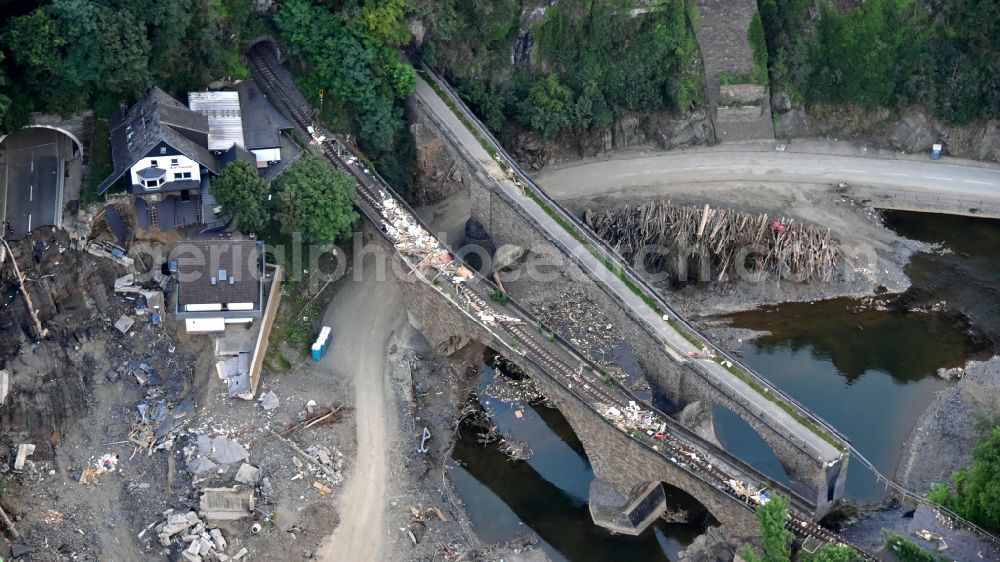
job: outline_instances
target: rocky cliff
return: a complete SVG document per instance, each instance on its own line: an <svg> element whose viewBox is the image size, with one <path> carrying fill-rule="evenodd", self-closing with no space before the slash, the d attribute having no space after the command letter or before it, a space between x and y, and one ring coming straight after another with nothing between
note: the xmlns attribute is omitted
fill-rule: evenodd
<svg viewBox="0 0 1000 562"><path fill-rule="evenodd" d="M949 124L935 118L921 106L911 106L899 114L884 108L865 110L851 106L831 106L819 105L809 108L793 107L789 95L783 92L776 92L771 99L776 136L784 138L834 137L868 143L878 147L913 153L928 152L934 143L943 143L945 154L957 157L996 162L1000 160L1000 119L982 120L963 125Z"/></svg>

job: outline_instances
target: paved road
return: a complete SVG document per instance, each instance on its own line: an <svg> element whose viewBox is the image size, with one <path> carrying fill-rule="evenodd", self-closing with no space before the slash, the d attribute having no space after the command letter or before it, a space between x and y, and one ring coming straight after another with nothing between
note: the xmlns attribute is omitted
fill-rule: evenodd
<svg viewBox="0 0 1000 562"><path fill-rule="evenodd" d="M319 559L331 562L374 560L384 560L387 553L384 548L386 491L389 484L389 448L393 442L389 435L399 433L393 394L386 380L385 362L387 342L393 328L403 317L401 294L394 276L388 275L384 281L376 281L373 260L367 260L362 281L348 280L327 309L325 324L331 326L334 337L328 356L336 359L335 373L353 381L355 396L353 403L356 425L356 463L338 503L339 525L321 547Z"/></svg>
<svg viewBox="0 0 1000 562"><path fill-rule="evenodd" d="M59 224L62 180L59 176L62 169L60 148L64 141L62 133L48 129L34 128L20 131L7 137L2 144L5 162L4 170L6 191L0 225L9 222L14 232L9 238L15 240L23 238L27 232L40 226Z"/></svg>
<svg viewBox="0 0 1000 562"><path fill-rule="evenodd" d="M581 245L534 201L522 193L513 183L504 180L497 182L512 199L531 215L535 222L574 254L591 274L599 278L666 343L665 350L681 362L687 361L687 354L699 350L666 322L619 278L611 274L605 265ZM750 402L754 413L767 419L775 427L783 427L792 440L810 449L814 455L830 463L842 458L840 451L794 419L791 415L714 361L694 359L693 363L697 371L715 379L724 392L735 394ZM418 77L415 95L458 140L469 153L496 179L504 175L493 159L450 109L422 78Z"/></svg>
<svg viewBox="0 0 1000 562"><path fill-rule="evenodd" d="M631 188L668 184L689 185L720 182L790 182L802 184L817 184L826 188L842 181L852 186L870 186L877 189L989 202L1000 206L1000 169L977 163L953 159L934 161L928 159L904 158L884 159L857 155L765 150L755 147L723 146L618 159L586 161L579 164L544 171L535 178L553 198L571 199L626 192Z"/></svg>

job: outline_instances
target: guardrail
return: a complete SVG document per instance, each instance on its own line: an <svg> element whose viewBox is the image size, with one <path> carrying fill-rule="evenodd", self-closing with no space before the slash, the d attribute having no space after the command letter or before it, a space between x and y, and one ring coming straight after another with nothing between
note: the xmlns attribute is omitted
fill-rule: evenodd
<svg viewBox="0 0 1000 562"><path fill-rule="evenodd" d="M892 210L925 211L976 217L991 218L1000 218L1000 191L997 192L998 199L991 200L980 197L955 197L924 194L907 190L887 188L859 186L852 186L842 190L843 194L848 194L874 207Z"/></svg>
<svg viewBox="0 0 1000 562"><path fill-rule="evenodd" d="M543 205L543 209L556 215L554 219L568 230L572 229L571 235L600 253L599 259L634 292L659 314L669 313L669 323L682 337L701 347L708 347L752 381L748 381L733 369L728 369L753 387L754 383L768 390L753 389L764 397L781 406L779 399L830 435L826 435L807 425L803 424L815 434L843 452L849 449L849 440L833 426L812 412L802 404L758 374L737 358L717 346L703 335L680 314L643 278L636 273L621 255L599 238L573 214L565 210L559 202L551 198L517 163L506 151L498 140L481 124L476 116L446 82L423 63L421 68L463 113L466 119L477 130L473 131L488 140L491 150L505 159L506 163L531 190L530 195ZM796 413L783 407L791 416L796 417Z"/></svg>

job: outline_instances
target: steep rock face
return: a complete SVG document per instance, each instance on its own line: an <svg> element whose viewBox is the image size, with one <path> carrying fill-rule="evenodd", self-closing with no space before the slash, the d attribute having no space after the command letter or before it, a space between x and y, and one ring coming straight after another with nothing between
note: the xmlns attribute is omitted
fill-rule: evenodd
<svg viewBox="0 0 1000 562"><path fill-rule="evenodd" d="M694 112L685 116L662 112L641 114L625 113L618 117L610 127L594 132L583 132L561 135L552 139L546 139L530 131L521 131L507 141L507 146L522 165L529 169L538 170L549 164L593 157L616 150L647 148L669 149L708 144L715 142L714 130L711 122L704 112Z"/></svg>
<svg viewBox="0 0 1000 562"><path fill-rule="evenodd" d="M941 390L918 420L907 442L909 446L897 469L896 479L909 488L918 491L925 491L934 483L948 482L952 470L970 465L973 452L982 437L977 419L996 419L1000 414L1000 357L994 357L987 361L972 361L967 364L962 378Z"/></svg>
<svg viewBox="0 0 1000 562"><path fill-rule="evenodd" d="M706 532L695 539L687 548L679 553L678 562L733 562L738 546L722 527L710 527Z"/></svg>
<svg viewBox="0 0 1000 562"><path fill-rule="evenodd" d="M778 114L775 120L776 136L790 138L830 136L871 143L877 146L914 153L929 151L932 145L939 142L944 144L945 153L952 156L987 161L1000 161L1000 120L982 120L963 125L953 125L937 120L920 107L910 107L897 116L884 108L866 111L853 107L832 108L824 106L817 106L807 110L801 107L792 108ZM780 97L784 93L780 92L771 97Z"/></svg>

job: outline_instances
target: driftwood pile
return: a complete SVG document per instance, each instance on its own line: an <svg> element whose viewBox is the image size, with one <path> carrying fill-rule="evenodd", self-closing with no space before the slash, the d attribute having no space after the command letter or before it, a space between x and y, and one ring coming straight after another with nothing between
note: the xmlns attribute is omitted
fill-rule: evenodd
<svg viewBox="0 0 1000 562"><path fill-rule="evenodd" d="M842 256L840 245L830 234L829 230L800 223L790 219L712 207L673 206L668 202L651 202L637 206L628 206L602 211L586 210L584 219L597 235L617 248L624 257L648 273L668 272L678 282L723 280L742 278L753 281L777 280L781 279L805 282L833 280Z"/></svg>

